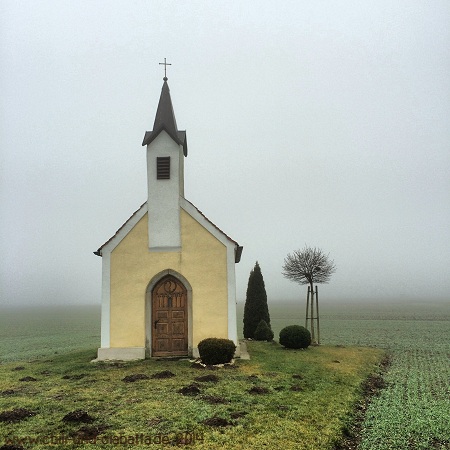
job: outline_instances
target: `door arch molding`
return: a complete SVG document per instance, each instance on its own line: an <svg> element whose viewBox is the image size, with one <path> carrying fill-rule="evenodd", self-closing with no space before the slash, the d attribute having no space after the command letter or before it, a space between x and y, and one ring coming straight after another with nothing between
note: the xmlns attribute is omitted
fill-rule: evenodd
<svg viewBox="0 0 450 450"><path fill-rule="evenodd" d="M187 322L188 354L192 355L193 332L192 327L192 288L188 280L182 275L176 271L171 269L166 269L153 276L147 286L145 294L145 328L146 332L145 343L145 347L146 357L152 357L152 333L153 329L152 326L153 322L152 311L152 292L156 285L166 276L171 275L183 284L187 292Z"/></svg>

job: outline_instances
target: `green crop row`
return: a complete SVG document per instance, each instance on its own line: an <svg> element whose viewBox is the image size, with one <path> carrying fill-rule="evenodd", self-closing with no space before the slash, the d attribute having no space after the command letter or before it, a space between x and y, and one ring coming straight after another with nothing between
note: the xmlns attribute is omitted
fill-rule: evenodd
<svg viewBox="0 0 450 450"><path fill-rule="evenodd" d="M363 439L360 450L420 449L449 449L450 433L449 429L450 417L449 390L450 368L447 355L441 352L393 350L393 362L385 378L388 387L378 397L374 398L367 412L363 430Z"/></svg>
<svg viewBox="0 0 450 450"><path fill-rule="evenodd" d="M368 317L358 320L347 318L323 320L322 334L324 343L371 345L388 349L392 357L392 362L385 375L387 386L378 397L374 398L367 411L363 426L360 450L409 450L450 449L450 366L449 362L450 348L450 322L435 317L431 320L418 320L416 315L412 318L414 312L413 308L408 311L406 307L404 319L372 319Z"/></svg>

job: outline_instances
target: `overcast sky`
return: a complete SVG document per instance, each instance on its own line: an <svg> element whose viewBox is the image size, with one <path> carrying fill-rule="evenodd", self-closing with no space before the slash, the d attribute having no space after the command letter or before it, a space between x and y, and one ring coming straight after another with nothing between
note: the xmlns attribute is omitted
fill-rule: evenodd
<svg viewBox="0 0 450 450"><path fill-rule="evenodd" d="M450 2L444 1L349 1L61 1L1 0L0 5L0 245L0 304L77 303L101 304L101 259L93 254L146 199L145 147L141 147L144 132L152 128L164 74L158 63L167 57L169 84L179 130L187 130L189 155L185 162L185 196L245 249L237 267L237 298L243 301L249 274L257 259L260 263L270 301L305 297L305 289L281 277L284 256L306 244L322 248L338 267L329 284L319 288L322 300L450 299Z"/></svg>

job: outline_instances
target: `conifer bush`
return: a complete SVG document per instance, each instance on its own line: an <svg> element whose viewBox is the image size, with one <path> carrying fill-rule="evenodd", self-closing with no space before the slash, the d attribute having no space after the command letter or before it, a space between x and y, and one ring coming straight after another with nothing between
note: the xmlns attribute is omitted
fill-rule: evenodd
<svg viewBox="0 0 450 450"><path fill-rule="evenodd" d="M234 342L228 339L216 338L208 338L203 340L198 344L198 348L201 360L205 364L209 365L229 363L233 358L236 348Z"/></svg>
<svg viewBox="0 0 450 450"><path fill-rule="evenodd" d="M254 333L254 339L260 341L272 341L274 336L273 332L265 320L261 320L256 328L255 332Z"/></svg>
<svg viewBox="0 0 450 450"><path fill-rule="evenodd" d="M244 338L249 339L255 338L254 334L257 327L261 320L263 320L270 326L270 318L267 299L267 294L265 289L265 285L261 269L257 261L254 268L250 273L247 289L243 321L243 330Z"/></svg>
<svg viewBox="0 0 450 450"><path fill-rule="evenodd" d="M279 338L279 343L285 347L294 349L307 348L311 343L311 333L305 327L296 325L291 325L284 328L280 331Z"/></svg>

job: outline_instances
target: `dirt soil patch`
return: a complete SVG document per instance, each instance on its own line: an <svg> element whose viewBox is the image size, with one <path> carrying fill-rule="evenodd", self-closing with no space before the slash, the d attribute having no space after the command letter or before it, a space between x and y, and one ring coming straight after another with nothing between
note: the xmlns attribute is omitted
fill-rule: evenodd
<svg viewBox="0 0 450 450"><path fill-rule="evenodd" d="M15 367L11 370L16 371L20 371L25 370L25 367L23 366L19 366Z"/></svg>
<svg viewBox="0 0 450 450"><path fill-rule="evenodd" d="M183 395L188 396L195 396L200 394L201 392L199 388L196 384L192 384L187 386L186 386L177 391L180 393Z"/></svg>
<svg viewBox="0 0 450 450"><path fill-rule="evenodd" d="M22 408L17 408L15 409L1 412L0 415L0 422L18 422L25 419L36 415L37 414L33 411Z"/></svg>
<svg viewBox="0 0 450 450"><path fill-rule="evenodd" d="M160 417L156 417L149 420L148 419L147 425L151 427L159 424L164 421L164 419Z"/></svg>
<svg viewBox="0 0 450 450"><path fill-rule="evenodd" d="M382 376L378 375L371 375L367 380L364 385L363 388L365 395L372 396L380 395L379 394L380 390L385 388L386 387L386 383Z"/></svg>
<svg viewBox="0 0 450 450"><path fill-rule="evenodd" d="M248 392L251 394L261 395L263 394L267 394L270 392L268 388L260 386L253 386Z"/></svg>
<svg viewBox="0 0 450 450"><path fill-rule="evenodd" d="M433 438L430 442L431 447L430 448L438 450L439 449L449 448L449 441L444 441L437 438Z"/></svg>
<svg viewBox="0 0 450 450"><path fill-rule="evenodd" d="M34 382L39 381L35 378L30 376L29 376L19 379L19 381L24 382Z"/></svg>
<svg viewBox="0 0 450 450"><path fill-rule="evenodd" d="M9 390L5 390L1 392L0 393L1 396L8 396L13 395L17 392L11 389L7 389Z"/></svg>
<svg viewBox="0 0 450 450"><path fill-rule="evenodd" d="M213 417L211 418L205 419L202 423L209 426L218 427L233 426L234 424L226 419L218 417Z"/></svg>
<svg viewBox="0 0 450 450"><path fill-rule="evenodd" d="M386 383L383 378L383 374L387 371L391 363L391 357L388 353L380 363L379 368L380 373L371 374L362 385L364 398L356 407L354 414L354 420L352 425L344 429L342 440L335 445L334 450L357 450L358 447L361 441L361 431L367 409L373 397L378 395L382 389L386 387Z"/></svg>
<svg viewBox="0 0 450 450"><path fill-rule="evenodd" d="M82 440L89 440L94 439L108 428L110 428L106 425L102 425L92 426L86 425L84 426L83 426L78 430L74 433L72 433L72 437L75 438Z"/></svg>
<svg viewBox="0 0 450 450"><path fill-rule="evenodd" d="M233 419L238 419L244 417L249 413L245 411L237 411L239 412L234 412L230 414L230 417Z"/></svg>
<svg viewBox="0 0 450 450"><path fill-rule="evenodd" d="M127 382L134 382L140 380L146 380L150 378L145 374L131 374L133 375L129 375L123 378L122 381Z"/></svg>
<svg viewBox="0 0 450 450"><path fill-rule="evenodd" d="M290 390L293 391L302 391L304 390L302 386L298 385L295 385L291 386Z"/></svg>
<svg viewBox="0 0 450 450"><path fill-rule="evenodd" d="M76 410L66 414L61 421L68 422L88 423L92 423L95 419L86 412L87 411L81 410Z"/></svg>
<svg viewBox="0 0 450 450"><path fill-rule="evenodd" d="M24 450L24 447L17 445L12 445L6 444L2 446L1 445L0 450Z"/></svg>
<svg viewBox="0 0 450 450"><path fill-rule="evenodd" d="M212 382L216 383L219 381L219 377L217 375L213 374L209 374L209 375L200 376L195 378L195 381L202 382Z"/></svg>
<svg viewBox="0 0 450 450"><path fill-rule="evenodd" d="M175 377L176 375L170 371L166 370L164 371L158 372L152 375L151 378L154 379L165 379Z"/></svg>

